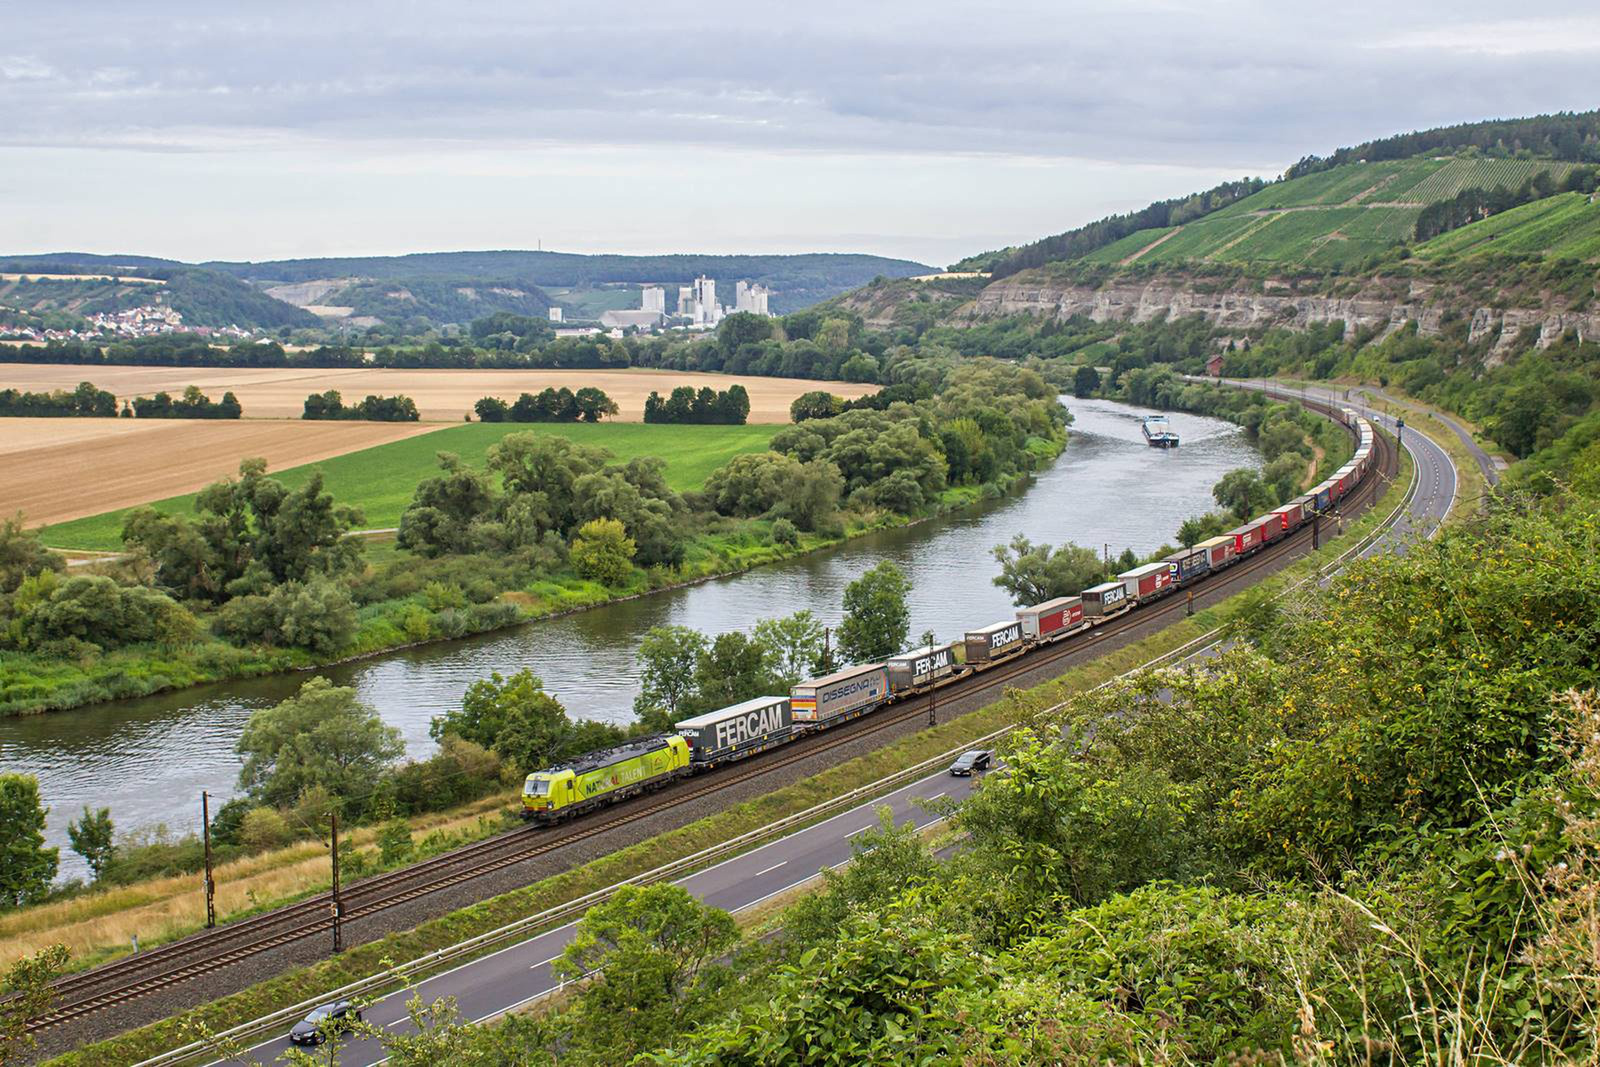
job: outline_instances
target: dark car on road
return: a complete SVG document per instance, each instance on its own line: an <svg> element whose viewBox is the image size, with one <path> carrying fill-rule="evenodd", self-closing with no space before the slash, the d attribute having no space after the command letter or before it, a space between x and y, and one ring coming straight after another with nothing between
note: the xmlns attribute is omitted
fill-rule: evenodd
<svg viewBox="0 0 1600 1067"><path fill-rule="evenodd" d="M323 1042L330 1032L341 1032L349 1029L362 1018L361 1012L352 1001L345 1000L319 1006L291 1029L290 1039L293 1044L314 1046Z"/></svg>
<svg viewBox="0 0 1600 1067"><path fill-rule="evenodd" d="M970 776L978 772L989 770L992 759L992 752L988 750L971 750L961 755L951 766L949 772L953 776Z"/></svg>

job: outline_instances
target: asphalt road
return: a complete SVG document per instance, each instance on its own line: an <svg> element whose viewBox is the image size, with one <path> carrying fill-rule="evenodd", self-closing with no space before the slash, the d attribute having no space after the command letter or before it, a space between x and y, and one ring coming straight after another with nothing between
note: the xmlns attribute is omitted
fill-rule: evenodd
<svg viewBox="0 0 1600 1067"><path fill-rule="evenodd" d="M1469 451L1488 483L1492 486L1499 482L1503 461L1491 455L1480 446L1470 432L1448 416L1435 412L1432 417L1452 431ZM1380 389L1364 386L1352 388L1352 393L1359 393L1380 398L1400 406L1405 406L1405 402L1401 401Z"/></svg>
<svg viewBox="0 0 1600 1067"><path fill-rule="evenodd" d="M853 837L878 824L878 808L891 806L898 824L926 826L940 819L919 802L967 796L975 781L940 772L886 796L679 880L679 884L706 903L731 912L748 909L849 861ZM426 1004L445 996L454 996L463 1019L482 1021L534 1000L562 985L551 973L551 966L574 936L574 922L420 982L417 989ZM402 1032L412 1027L405 1006L406 997L398 994L374 1002L365 1012L366 1021ZM341 1067L363 1067L383 1061L383 1050L378 1040L353 1041L340 1052ZM250 1048L249 1058L271 1064L290 1046L285 1034Z"/></svg>
<svg viewBox="0 0 1600 1067"><path fill-rule="evenodd" d="M964 799L974 782L940 772L893 793L678 881L703 902L733 912L753 907L816 876L819 871L840 866L851 858L851 838L877 824L877 810L886 803L893 809L897 822L925 826L939 819L917 802L945 797ZM575 932L574 922L421 982L417 989L426 1004L446 995L455 997L462 1018L475 1021L495 1017L560 987L549 966L560 956ZM1457 494L1456 468L1448 455L1426 435L1408 426L1400 437L1421 475L1417 494L1393 531L1368 551L1403 551L1410 538L1431 536L1450 510ZM410 1028L403 995L376 1000L366 1011L366 1020L388 1028ZM349 1067L366 1067L383 1061L381 1044L366 1040L352 1043L341 1052L340 1063ZM1310 390L1305 394L1313 399L1345 403L1392 431L1394 422L1353 397L1347 400L1341 392ZM273 1063L289 1046L285 1035L250 1048L248 1056L261 1063ZM1275 388L1272 383L1238 383L1249 388Z"/></svg>

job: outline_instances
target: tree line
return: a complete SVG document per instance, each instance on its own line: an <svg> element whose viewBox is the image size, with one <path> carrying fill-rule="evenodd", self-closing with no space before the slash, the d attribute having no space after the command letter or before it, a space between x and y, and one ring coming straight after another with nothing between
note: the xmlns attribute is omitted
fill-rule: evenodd
<svg viewBox="0 0 1600 1067"><path fill-rule="evenodd" d="M220 402L214 402L197 386L189 385L177 399L165 392L159 392L150 397L136 397L131 401L131 415L141 418L236 419L242 417L242 406L232 391L226 391ZM130 414L126 405L122 414Z"/></svg>
<svg viewBox="0 0 1600 1067"><path fill-rule="evenodd" d="M84 417L115 417L118 411L117 399L113 393L98 388L89 382L81 382L73 391L23 392L13 388L0 390L0 415L9 416Z"/></svg>
<svg viewBox="0 0 1600 1067"><path fill-rule="evenodd" d="M0 416L71 417L114 417L119 414L116 395L88 382L81 382L73 391L24 392L13 389L0 390ZM233 392L227 391L220 402L214 402L197 386L189 385L177 399L163 390L149 397L136 397L122 405L122 417L189 419L236 419L242 416L242 407Z"/></svg>
<svg viewBox="0 0 1600 1067"><path fill-rule="evenodd" d="M566 387L545 389L537 395L525 392L510 404L496 397L485 397L476 402L474 409L479 421L488 423L501 422L536 423L581 421L593 424L608 415L617 415L621 408L605 393L597 387L583 387L574 392Z"/></svg>
<svg viewBox="0 0 1600 1067"><path fill-rule="evenodd" d="M413 400L406 395L384 396L369 395L357 404L344 406L339 390L329 390L323 393L308 395L304 403L302 419L307 420L343 420L397 422L420 421L420 413Z"/></svg>
<svg viewBox="0 0 1600 1067"><path fill-rule="evenodd" d="M749 394L742 385L734 384L726 390L714 390L708 386L696 390L690 386L677 386L664 400L654 389L647 398L644 406L643 421L647 423L734 425L745 425L750 409Z"/></svg>
<svg viewBox="0 0 1600 1067"><path fill-rule="evenodd" d="M383 344L372 348L332 343L292 353L276 341L244 341L220 348L192 335L172 334L110 342L52 341L42 345L0 345L0 362L129 365L343 369L463 369L574 370L640 367L885 383L883 361L891 341L887 335L867 330L859 315L837 309L811 308L777 319L742 313L729 315L711 335L668 332L614 338L607 336L555 337L525 316L490 316L480 333L474 328L459 336L437 337L409 345Z"/></svg>
<svg viewBox="0 0 1600 1067"><path fill-rule="evenodd" d="M1489 155L1510 155L1521 152L1573 162L1600 163L1600 111L1564 112L1518 119L1473 122L1390 136L1339 149L1326 156L1308 155L1286 170L1286 180L1364 160L1371 162L1409 158L1420 154L1474 149Z"/></svg>

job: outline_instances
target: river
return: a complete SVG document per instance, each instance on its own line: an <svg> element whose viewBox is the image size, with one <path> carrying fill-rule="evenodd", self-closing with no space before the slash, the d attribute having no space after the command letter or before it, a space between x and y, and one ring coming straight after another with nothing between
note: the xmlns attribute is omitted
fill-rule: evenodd
<svg viewBox="0 0 1600 1067"><path fill-rule="evenodd" d="M1142 410L1110 401L1063 398L1075 417L1071 439L1059 460L1018 493L913 527L871 534L830 550L725 578L473 638L400 651L324 670L338 684L349 685L404 734L410 756L427 755L429 719L456 704L472 680L532 668L574 716L628 721L636 688L633 650L650 627L675 623L711 633L751 629L756 621L808 608L829 625L837 625L844 586L881 559L892 559L911 577L911 633L933 632L942 640L1013 614L1010 597L991 582L998 568L989 551L1020 532L1033 540L1147 553L1172 539L1182 519L1212 509L1211 486L1229 470L1261 463L1242 431L1223 421L1179 413L1169 416L1183 446L1170 452L1149 448L1140 434ZM290 696L308 675L298 674L207 686L47 715L0 719L0 767L37 775L49 811L48 838L61 846L61 875L82 876L86 868L67 847L65 826L86 804L109 807L119 831L164 824L179 833L199 828L199 791L211 790L214 804L234 794L240 760L232 748L251 711Z"/></svg>

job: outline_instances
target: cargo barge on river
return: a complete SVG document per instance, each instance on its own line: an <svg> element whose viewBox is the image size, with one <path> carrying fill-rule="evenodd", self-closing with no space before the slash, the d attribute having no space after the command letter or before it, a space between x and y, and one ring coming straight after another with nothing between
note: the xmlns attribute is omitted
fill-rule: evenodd
<svg viewBox="0 0 1600 1067"><path fill-rule="evenodd" d="M1150 415L1143 420L1142 429L1145 439L1150 446L1160 448L1173 448L1179 446L1179 435L1172 430L1165 415Z"/></svg>

